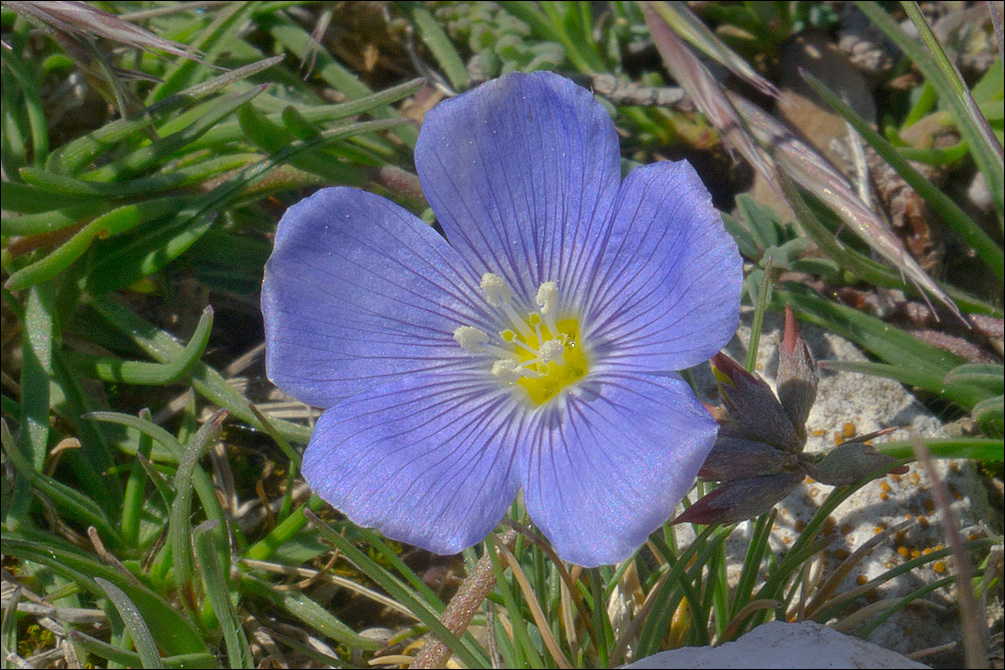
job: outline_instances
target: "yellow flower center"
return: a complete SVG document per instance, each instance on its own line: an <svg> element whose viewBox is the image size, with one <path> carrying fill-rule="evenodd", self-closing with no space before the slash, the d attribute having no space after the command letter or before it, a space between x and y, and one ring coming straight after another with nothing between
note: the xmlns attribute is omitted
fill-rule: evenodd
<svg viewBox="0 0 1005 670"><path fill-rule="evenodd" d="M583 347L579 345L579 326L576 319L565 319L556 323L558 333L552 333L547 326L540 329L541 335L547 341L562 343L562 359L553 359L547 362L528 363L536 358L530 351L520 350L521 361L540 375L539 377L523 377L517 381L535 404L542 405L558 394L561 390L585 376L588 369L588 361ZM535 333L525 340L518 336L531 350L540 350L542 343Z"/></svg>
<svg viewBox="0 0 1005 670"><path fill-rule="evenodd" d="M540 310L523 316L511 305L512 292L500 276L487 272L482 278L481 287L489 304L498 310L512 327L500 331L497 339L472 326L461 326L454 331L454 338L462 348L473 354L485 355L492 375L503 384L522 387L531 401L537 405L544 405L571 384L584 377L588 371L588 358L581 341L578 321L574 318L556 319L559 297L558 286L552 281L541 285L535 298Z"/></svg>

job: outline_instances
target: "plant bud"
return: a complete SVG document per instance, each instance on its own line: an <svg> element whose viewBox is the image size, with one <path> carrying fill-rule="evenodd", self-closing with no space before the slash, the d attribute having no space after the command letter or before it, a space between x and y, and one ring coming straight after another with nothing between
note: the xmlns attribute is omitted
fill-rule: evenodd
<svg viewBox="0 0 1005 670"><path fill-rule="evenodd" d="M750 373L724 354L720 353L711 359L719 386L730 417L730 421L720 429L720 437L736 437L763 442L795 454L802 450L803 445L791 421L767 383L759 377Z"/></svg>
<svg viewBox="0 0 1005 670"><path fill-rule="evenodd" d="M878 452L869 445L861 443L848 443L832 449L821 461L815 464L804 463L805 470L811 477L824 484L835 486L850 485L885 465L889 470L898 462L895 458Z"/></svg>
<svg viewBox="0 0 1005 670"><path fill-rule="evenodd" d="M720 437L716 442L698 474L700 478L712 480L729 481L779 473L785 469L793 467L798 463L798 457L794 454L782 451L767 444L738 438Z"/></svg>
<svg viewBox="0 0 1005 670"><path fill-rule="evenodd" d="M685 522L709 525L715 523L728 524L756 517L770 510L774 505L792 492L803 480L805 476L803 472L787 472L773 475L737 480L724 483L692 505L674 520L674 524Z"/></svg>
<svg viewBox="0 0 1005 670"><path fill-rule="evenodd" d="M816 364L805 343L799 334L795 319L790 307L786 306L784 336L778 351L779 361L776 384L779 399L782 407L798 434L800 441L804 443L806 439L805 423L815 399L819 380L819 376Z"/></svg>

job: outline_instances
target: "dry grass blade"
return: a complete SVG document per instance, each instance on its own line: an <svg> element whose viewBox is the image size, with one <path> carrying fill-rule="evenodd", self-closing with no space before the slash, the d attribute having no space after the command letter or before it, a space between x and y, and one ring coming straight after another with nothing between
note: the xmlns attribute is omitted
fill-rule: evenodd
<svg viewBox="0 0 1005 670"><path fill-rule="evenodd" d="M732 640L735 635L739 632L740 627L747 618L749 616L755 612L764 609L768 609L775 610L783 604L781 601L772 599L758 599L750 602L744 606L728 624L720 637L720 641L725 641Z"/></svg>
<svg viewBox="0 0 1005 670"><path fill-rule="evenodd" d="M915 433L911 439L916 457L932 481L931 491L943 529L953 556L956 575L956 593L962 624L964 652L967 668L988 668L984 651L983 628L980 623L981 617L974 597L972 584L973 572L959 529L958 520L950 505L949 493L943 480L938 476L927 448L921 439Z"/></svg>
<svg viewBox="0 0 1005 670"><path fill-rule="evenodd" d="M854 628L867 619L873 616L882 614L895 607L901 604L903 598L895 597L890 597L869 604L850 615L838 621L828 624L832 628L843 633L850 633ZM915 603L923 603L937 608L939 607L930 601L922 599L917 599ZM966 666L969 667L981 667L979 666Z"/></svg>
<svg viewBox="0 0 1005 670"><path fill-rule="evenodd" d="M729 93L730 99L762 145L771 148L779 168L799 185L812 193L826 204L875 251L890 262L920 288L937 298L962 320L962 316L954 302L944 293L909 254L901 242L888 227L860 198L844 176L834 168L819 154L800 140L784 126L758 107L741 96Z"/></svg>
<svg viewBox="0 0 1005 670"><path fill-rule="evenodd" d="M666 21L653 8L651 4L645 3L643 7L644 16L658 50L668 70L690 97L698 108L721 134L727 146L740 152L752 166L760 172L770 183L774 183L774 169L769 158L753 140L737 110L724 93L720 85L700 61L691 52Z"/></svg>
<svg viewBox="0 0 1005 670"><path fill-rule="evenodd" d="M999 2L995 2L988 0L986 3L991 16L999 52L1000 58L1005 52L1005 26L1003 26L1003 12L1005 12L1005 7Z"/></svg>
<svg viewBox="0 0 1005 670"><path fill-rule="evenodd" d="M806 607L805 619L813 619L822 608L829 603L831 596L841 583L862 560L878 545L892 535L905 529L912 521L906 520L886 529L882 533L876 534L840 563L834 571L820 587Z"/></svg>
<svg viewBox="0 0 1005 670"><path fill-rule="evenodd" d="M497 546L501 555L510 567L526 600L542 640L558 667L569 670L573 667L565 656L553 635L548 620L539 603L530 583L519 562L513 554L502 542L497 542Z"/></svg>
<svg viewBox="0 0 1005 670"><path fill-rule="evenodd" d="M776 86L756 72L747 61L737 54L728 46L698 18L684 2L655 2L649 4L666 22L671 28L693 45L765 94L774 97L778 97L779 92Z"/></svg>
<svg viewBox="0 0 1005 670"><path fill-rule="evenodd" d="M57 0L49 2L27 2L18 0L3 3L6 7L32 21L37 25L81 37L97 36L150 52L161 51L182 57L200 60L198 53L189 46L162 38L113 14L101 10L82 2Z"/></svg>

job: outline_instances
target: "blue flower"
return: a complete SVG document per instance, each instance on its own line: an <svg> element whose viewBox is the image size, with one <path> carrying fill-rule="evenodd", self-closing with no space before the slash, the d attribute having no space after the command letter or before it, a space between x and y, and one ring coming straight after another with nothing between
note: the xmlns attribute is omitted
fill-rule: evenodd
<svg viewBox="0 0 1005 670"><path fill-rule="evenodd" d="M522 488L530 517L563 559L590 567L626 559L667 518L691 486L716 437L716 424L677 372L710 358L732 337L738 322L742 261L700 179L687 162L662 162L634 169L622 183L618 139L612 120L589 92L550 72L506 75L438 105L425 116L414 158L425 195L447 238L383 197L350 188L326 188L289 209L279 225L263 288L268 374L277 387L308 404L324 408L304 456L303 473L315 492L361 526L375 527L387 536L446 555L479 542L495 527Z"/></svg>

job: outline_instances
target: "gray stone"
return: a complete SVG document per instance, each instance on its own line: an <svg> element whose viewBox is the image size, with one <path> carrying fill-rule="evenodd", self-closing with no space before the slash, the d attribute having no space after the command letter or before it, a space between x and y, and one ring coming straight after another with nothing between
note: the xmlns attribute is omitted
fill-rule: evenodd
<svg viewBox="0 0 1005 670"><path fill-rule="evenodd" d="M928 667L896 653L813 622L805 622L790 624L775 621L758 627L735 641L716 647L686 647L653 655L623 667L632 668L820 668L924 668Z"/></svg>

